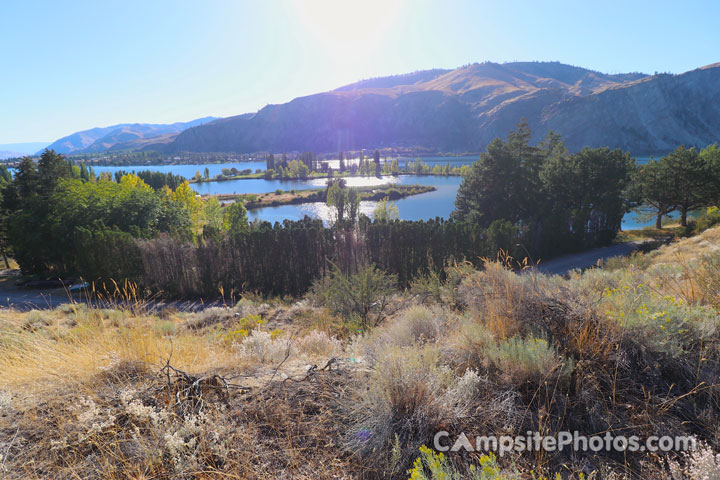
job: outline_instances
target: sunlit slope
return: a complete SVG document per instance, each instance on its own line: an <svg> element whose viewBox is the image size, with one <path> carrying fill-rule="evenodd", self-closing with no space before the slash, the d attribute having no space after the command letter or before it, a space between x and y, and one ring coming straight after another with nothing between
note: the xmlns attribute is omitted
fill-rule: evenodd
<svg viewBox="0 0 720 480"><path fill-rule="evenodd" d="M637 73L610 75L558 63L521 62L505 64L473 64L450 71L433 70L384 78L366 80L329 92L298 98L282 105L269 105L254 114L227 118L184 131L168 147L168 151L229 151L250 152L262 150L284 151L301 150L325 151L396 146L420 146L446 151L480 150L495 137L505 135L521 118L526 118L538 139L552 129L563 134L567 144L573 151L587 146L608 146L626 149L638 154L663 152L680 144L704 145L718 140L720 116L716 100L720 87L719 66L713 65L679 75L648 76Z"/></svg>

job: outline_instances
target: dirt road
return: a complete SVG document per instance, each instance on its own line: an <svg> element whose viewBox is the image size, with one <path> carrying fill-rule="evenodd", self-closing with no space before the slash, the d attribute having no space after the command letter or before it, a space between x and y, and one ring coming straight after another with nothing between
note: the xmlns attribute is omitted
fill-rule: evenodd
<svg viewBox="0 0 720 480"><path fill-rule="evenodd" d="M541 262L536 268L540 272L552 275L564 275L575 269L584 269L596 265L598 260L605 259L617 256L623 256L627 255L638 248L638 244L630 242L590 250L583 252L572 254L564 255L545 262Z"/></svg>

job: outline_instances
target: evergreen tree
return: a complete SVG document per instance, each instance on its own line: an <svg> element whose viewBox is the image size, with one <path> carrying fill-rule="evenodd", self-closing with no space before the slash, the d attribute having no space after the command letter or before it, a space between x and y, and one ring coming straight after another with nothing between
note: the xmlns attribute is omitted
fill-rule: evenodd
<svg viewBox="0 0 720 480"><path fill-rule="evenodd" d="M693 147L689 149L681 146L660 161L667 163L667 169L671 172L673 187L672 192L673 202L681 214L681 226L687 226L687 214L691 211L711 204L715 194L711 171L708 164L701 158L697 149Z"/></svg>
<svg viewBox="0 0 720 480"><path fill-rule="evenodd" d="M358 217L360 198L359 194L356 188L347 188L346 197L346 206L348 210L348 218L350 222L354 224Z"/></svg>
<svg viewBox="0 0 720 480"><path fill-rule="evenodd" d="M12 183L8 185L3 191L3 199L4 207L10 211L15 211L22 207L22 202L37 194L39 185L39 177L37 169L37 164L29 157L23 157L18 166Z"/></svg>
<svg viewBox="0 0 720 480"><path fill-rule="evenodd" d="M71 163L61 155L52 150L46 150L41 155L38 164L37 172L38 176L38 192L45 197L49 197L52 193L59 180L63 178L71 178L72 174Z"/></svg>
<svg viewBox="0 0 720 480"><path fill-rule="evenodd" d="M482 228L487 228L494 220L505 219L514 224L522 218L525 207L523 203L523 195L530 186L524 183L523 160L518 151L525 145L519 144L516 139L513 143L495 139L488 146L486 152L482 154L479 161L474 164L470 172L463 180L458 190L455 204L456 208L452 214L452 218L477 224Z"/></svg>
<svg viewBox="0 0 720 480"><path fill-rule="evenodd" d="M379 177L381 176L380 155L379 151L376 149L373 154L373 158L375 166L374 171L375 169L375 174L378 178Z"/></svg>
<svg viewBox="0 0 720 480"><path fill-rule="evenodd" d="M550 155L544 163L540 175L546 200L543 215L543 226L546 243L554 245L558 251L570 250L608 243L614 237L629 206L628 190L635 166L634 160L626 153L605 148L590 149L586 148L576 154L567 154L563 146L561 149L549 149Z"/></svg>
<svg viewBox="0 0 720 480"><path fill-rule="evenodd" d="M699 154L701 160L707 169L708 179L710 185L709 204L715 206L720 205L720 148L717 143L714 143L701 150Z"/></svg>
<svg viewBox="0 0 720 480"><path fill-rule="evenodd" d="M642 202L638 210L643 211L651 211L656 218L656 228L662 229L662 217L668 214L675 210L674 186L673 176L670 170L668 162L652 159L640 167L635 175L634 183Z"/></svg>

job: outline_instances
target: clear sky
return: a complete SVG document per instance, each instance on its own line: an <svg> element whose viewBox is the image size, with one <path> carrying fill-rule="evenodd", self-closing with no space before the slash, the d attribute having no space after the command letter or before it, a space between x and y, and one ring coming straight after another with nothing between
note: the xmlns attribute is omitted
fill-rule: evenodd
<svg viewBox="0 0 720 480"><path fill-rule="evenodd" d="M633 71L678 73L720 61L720 1L621 0L590 1L378 0L121 0L1 0L0 9L0 143L50 141L79 130L125 122L169 123L207 116L228 116L257 110L269 103L281 103L302 95L328 90L360 79L438 67L449 68L480 61L554 60L610 73Z"/></svg>

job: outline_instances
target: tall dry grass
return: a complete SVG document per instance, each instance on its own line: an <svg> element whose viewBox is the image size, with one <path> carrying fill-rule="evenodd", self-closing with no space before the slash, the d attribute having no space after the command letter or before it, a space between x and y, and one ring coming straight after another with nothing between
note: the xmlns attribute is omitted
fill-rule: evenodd
<svg viewBox="0 0 720 480"><path fill-rule="evenodd" d="M173 364L184 369L204 371L234 364L232 349L210 337L203 337L185 333L169 336L158 326L180 325L182 320L175 316L161 321L158 317L75 306L71 312L54 311L41 313L47 323L42 331L32 331L23 328L23 317L17 313L3 318L0 333L0 388L63 383L81 383L91 378L99 372L121 362L133 362L156 366L162 366L172 354Z"/></svg>

